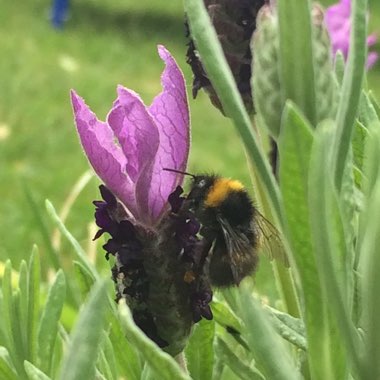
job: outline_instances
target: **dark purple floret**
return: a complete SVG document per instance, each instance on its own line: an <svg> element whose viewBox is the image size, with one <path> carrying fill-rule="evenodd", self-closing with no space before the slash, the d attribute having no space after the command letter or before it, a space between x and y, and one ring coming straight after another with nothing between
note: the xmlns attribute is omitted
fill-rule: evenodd
<svg viewBox="0 0 380 380"><path fill-rule="evenodd" d="M103 233L107 232L112 235L114 235L118 228L117 223L112 217L117 207L117 201L115 197L104 185L100 185L99 187L101 195L102 195L103 201L93 201L93 203L96 207L95 214L95 219L97 226L101 228L96 234L93 240L98 239Z"/></svg>
<svg viewBox="0 0 380 380"><path fill-rule="evenodd" d="M178 213L182 206L185 199L185 198L180 196L183 192L183 190L181 186L177 186L175 190L169 195L168 200L169 203L171 207L171 211L174 213Z"/></svg>
<svg viewBox="0 0 380 380"><path fill-rule="evenodd" d="M212 300L212 290L206 290L204 291L196 292L192 294L191 298L191 302L193 314L193 319L195 323L199 322L202 317L208 320L212 320L213 316L210 305L209 304Z"/></svg>

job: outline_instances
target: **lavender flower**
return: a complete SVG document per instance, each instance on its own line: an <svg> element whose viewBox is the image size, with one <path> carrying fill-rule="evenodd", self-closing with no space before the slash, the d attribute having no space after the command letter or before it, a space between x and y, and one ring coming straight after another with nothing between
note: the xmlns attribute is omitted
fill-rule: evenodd
<svg viewBox="0 0 380 380"><path fill-rule="evenodd" d="M340 2L327 8L325 14L325 20L330 36L334 55L339 49L343 54L346 59L349 51L351 24L351 0L340 0ZM369 52L366 66L368 70L375 64L379 57L378 52ZM377 38L375 34L370 34L367 39L368 48L372 46L377 42Z"/></svg>
<svg viewBox="0 0 380 380"><path fill-rule="evenodd" d="M167 208L167 198L183 180L183 175L162 170L166 167L179 170L185 170L189 149L189 113L183 76L174 59L164 47L160 46L158 50L166 65L162 78L163 91L155 98L150 106L146 106L137 93L121 86L117 88L118 96L105 122L99 121L82 99L73 90L71 94L76 123L80 139L85 152L95 171L109 189L122 203L136 220L147 225L155 225Z"/></svg>
<svg viewBox="0 0 380 380"><path fill-rule="evenodd" d="M131 309L134 320L147 336L172 355L176 355L183 350L194 322L198 322L201 318L212 319L212 314L209 304L212 298L212 292L199 258L204 256L206 247L201 239L197 236L200 226L194 215L183 207L185 197L180 197L183 191L180 186L183 180L183 174L162 170L166 168L185 171L189 150L189 115L185 83L182 74L171 54L161 45L158 51L166 66L162 76L163 91L155 98L150 106L146 106L136 93L122 86L118 86L118 96L105 122L100 121L79 96L73 90L71 94L76 126L82 145L90 163L105 185L100 186L102 201L94 201L96 222L100 229L94 239L106 233L110 237L103 246L108 260L111 255L115 258L112 274L116 290L116 302L123 297Z"/></svg>

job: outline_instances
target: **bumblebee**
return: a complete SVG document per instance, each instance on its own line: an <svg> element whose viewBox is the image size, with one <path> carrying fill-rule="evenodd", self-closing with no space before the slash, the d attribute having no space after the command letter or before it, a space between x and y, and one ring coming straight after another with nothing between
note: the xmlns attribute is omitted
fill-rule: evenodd
<svg viewBox="0 0 380 380"><path fill-rule="evenodd" d="M278 244L279 238L278 231L271 223L260 214L241 182L216 175L195 175L184 172L182 173L193 177L189 193L185 199L183 207L193 213L201 225L200 234L205 242L204 262L211 284L217 287L225 287L239 284L243 278L252 274L258 266L258 251L263 242L273 240Z"/></svg>

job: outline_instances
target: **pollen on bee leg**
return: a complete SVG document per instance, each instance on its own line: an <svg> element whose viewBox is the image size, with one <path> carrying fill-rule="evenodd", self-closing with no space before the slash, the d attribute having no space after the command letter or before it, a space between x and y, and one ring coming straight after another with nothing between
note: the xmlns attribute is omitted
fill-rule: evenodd
<svg viewBox="0 0 380 380"><path fill-rule="evenodd" d="M185 272L184 277L184 282L189 284L195 280L196 278L195 273L191 270L189 270Z"/></svg>

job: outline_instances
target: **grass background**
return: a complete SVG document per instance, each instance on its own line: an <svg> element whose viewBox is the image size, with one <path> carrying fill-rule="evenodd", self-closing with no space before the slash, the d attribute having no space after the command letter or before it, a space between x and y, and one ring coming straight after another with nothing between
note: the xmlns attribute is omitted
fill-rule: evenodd
<svg viewBox="0 0 380 380"><path fill-rule="evenodd" d="M43 201L48 197L60 209L74 184L88 168L87 161L81 150L73 123L69 95L70 88L74 88L83 97L100 119L104 119L116 96L115 90L118 83L137 91L148 104L160 90L160 74L164 65L157 55L156 44L164 44L171 52L184 72L187 81L192 123L192 143L189 172L213 171L242 180L249 187L250 183L242 146L230 121L213 108L205 94L200 92L196 101L191 99L191 73L185 61L186 41L184 34L182 1L150 0L71 0L70 17L63 30L54 30L49 23L50 2L45 0L0 0L0 200L0 261L10 257L16 266L22 258L28 258L33 243L38 243L43 258L46 250L30 200L25 196L25 187L31 192L46 224L48 223ZM67 221L70 231L82 242L86 242L88 225L93 219L92 200L99 198L97 189L98 181L95 177L81 194L70 213ZM372 0L370 4L371 14L370 29L380 32L380 2ZM369 74L369 84L380 99L380 63ZM265 277L267 264L264 259L257 281L267 291L271 291ZM67 254L71 248L63 244L61 255Z"/></svg>

